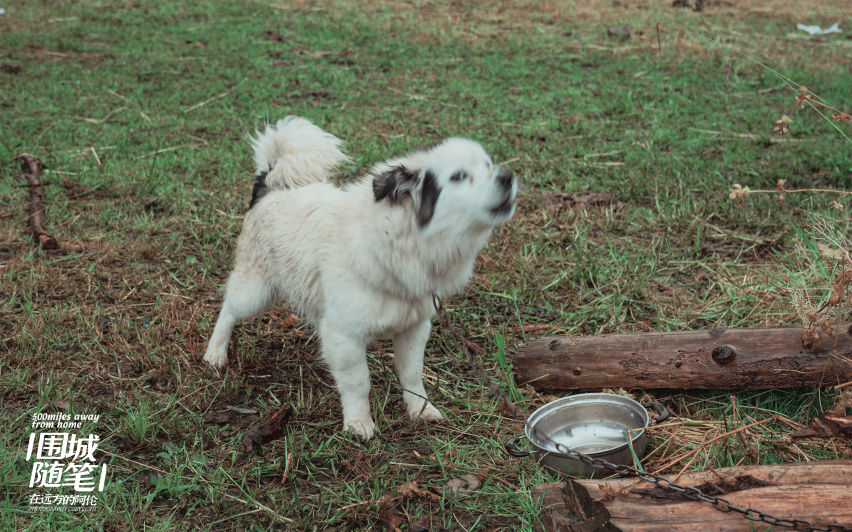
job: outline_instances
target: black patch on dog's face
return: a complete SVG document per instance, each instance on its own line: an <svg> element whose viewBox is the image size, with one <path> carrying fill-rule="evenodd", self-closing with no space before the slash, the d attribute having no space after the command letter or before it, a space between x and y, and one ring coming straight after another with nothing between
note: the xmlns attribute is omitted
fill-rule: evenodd
<svg viewBox="0 0 852 532"><path fill-rule="evenodd" d="M436 176L430 171L426 171L423 182L419 212L417 214L417 219L419 227L423 227L429 223L433 216L436 203L441 192L441 188L438 185Z"/></svg>
<svg viewBox="0 0 852 532"><path fill-rule="evenodd" d="M420 173L414 172L402 166L397 166L373 178L373 190L376 203L387 198L394 204L398 203L406 198L410 198L412 193L420 181ZM418 226L422 228L429 223L434 214L435 206L441 191L436 177L433 172L427 170L422 174L423 178L416 216Z"/></svg>
<svg viewBox="0 0 852 532"><path fill-rule="evenodd" d="M419 178L418 174L409 170L403 166L397 166L381 174L374 177L372 186L376 203L388 197L392 203L396 203L408 195L410 195L410 191L417 185Z"/></svg>
<svg viewBox="0 0 852 532"><path fill-rule="evenodd" d="M268 174L268 172L263 172L258 175L257 176L253 187L252 196L250 203L249 208L250 210L270 189L266 185L266 177Z"/></svg>

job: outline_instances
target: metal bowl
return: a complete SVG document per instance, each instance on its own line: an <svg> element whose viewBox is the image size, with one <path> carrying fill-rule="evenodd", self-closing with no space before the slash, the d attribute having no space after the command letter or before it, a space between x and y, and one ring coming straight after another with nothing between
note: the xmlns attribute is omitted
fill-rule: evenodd
<svg viewBox="0 0 852 532"><path fill-rule="evenodd" d="M554 401L536 410L528 419L524 436L515 437L506 442L505 447L510 456L521 457L535 454L541 466L574 476L602 476L605 470L594 467L564 454L565 450L575 451L595 458L600 458L617 465L633 465L634 461L627 438L630 434L630 443L638 459L644 456L646 445L646 429L651 421L645 408L653 408L659 416L652 422L657 423L668 418L669 412L662 404L654 402L641 404L629 398L613 394L594 393L576 395ZM535 451L522 451L516 445L523 437L527 437Z"/></svg>

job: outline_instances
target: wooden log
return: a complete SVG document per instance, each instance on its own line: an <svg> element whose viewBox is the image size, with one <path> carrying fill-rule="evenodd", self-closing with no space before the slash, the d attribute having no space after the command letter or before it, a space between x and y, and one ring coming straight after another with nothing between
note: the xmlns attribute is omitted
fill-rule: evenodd
<svg viewBox="0 0 852 532"><path fill-rule="evenodd" d="M852 330L847 323L835 328L833 338L826 335L818 346L808 349L803 346L802 327L768 328L717 329L706 331L616 334L580 337L559 336L537 339L522 346L514 357L514 370L519 384L531 383L536 388L593 391L606 388L751 389L830 386L852 381Z"/></svg>
<svg viewBox="0 0 852 532"><path fill-rule="evenodd" d="M852 525L852 460L831 461L781 465L735 467L683 474L678 481L679 485L697 487L710 496L719 496L742 508L751 508L781 518L806 520L823 527L833 524ZM609 523L623 532L681 531L710 530L724 532L766 531L770 525L751 522L735 512L723 513L705 502L684 500L681 495L672 493L635 478L605 480L576 480L578 484L585 488L592 500L602 502L610 516ZM551 523L566 522L572 500L563 493L564 482L536 486L531 494L534 501L541 501L543 510L537 530L551 532L559 528Z"/></svg>

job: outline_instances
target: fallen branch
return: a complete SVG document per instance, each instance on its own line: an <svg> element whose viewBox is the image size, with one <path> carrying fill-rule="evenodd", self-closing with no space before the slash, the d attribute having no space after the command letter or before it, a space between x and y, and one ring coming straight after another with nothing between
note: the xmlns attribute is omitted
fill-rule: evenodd
<svg viewBox="0 0 852 532"><path fill-rule="evenodd" d="M30 224L34 238L44 249L53 250L58 248L57 240L52 236L48 234L44 224L44 207L42 203L43 192L41 183L39 177L39 166L40 160L24 153L15 157L22 160L22 166L29 172L23 175L28 181L30 193L30 204L29 208L30 216Z"/></svg>

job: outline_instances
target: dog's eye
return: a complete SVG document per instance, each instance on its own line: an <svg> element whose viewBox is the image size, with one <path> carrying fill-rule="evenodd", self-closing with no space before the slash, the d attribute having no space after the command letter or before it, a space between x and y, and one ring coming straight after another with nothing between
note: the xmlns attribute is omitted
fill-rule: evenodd
<svg viewBox="0 0 852 532"><path fill-rule="evenodd" d="M457 172L453 174L452 174L450 178L450 181L455 182L460 182L464 180L468 177L466 173L462 172Z"/></svg>

